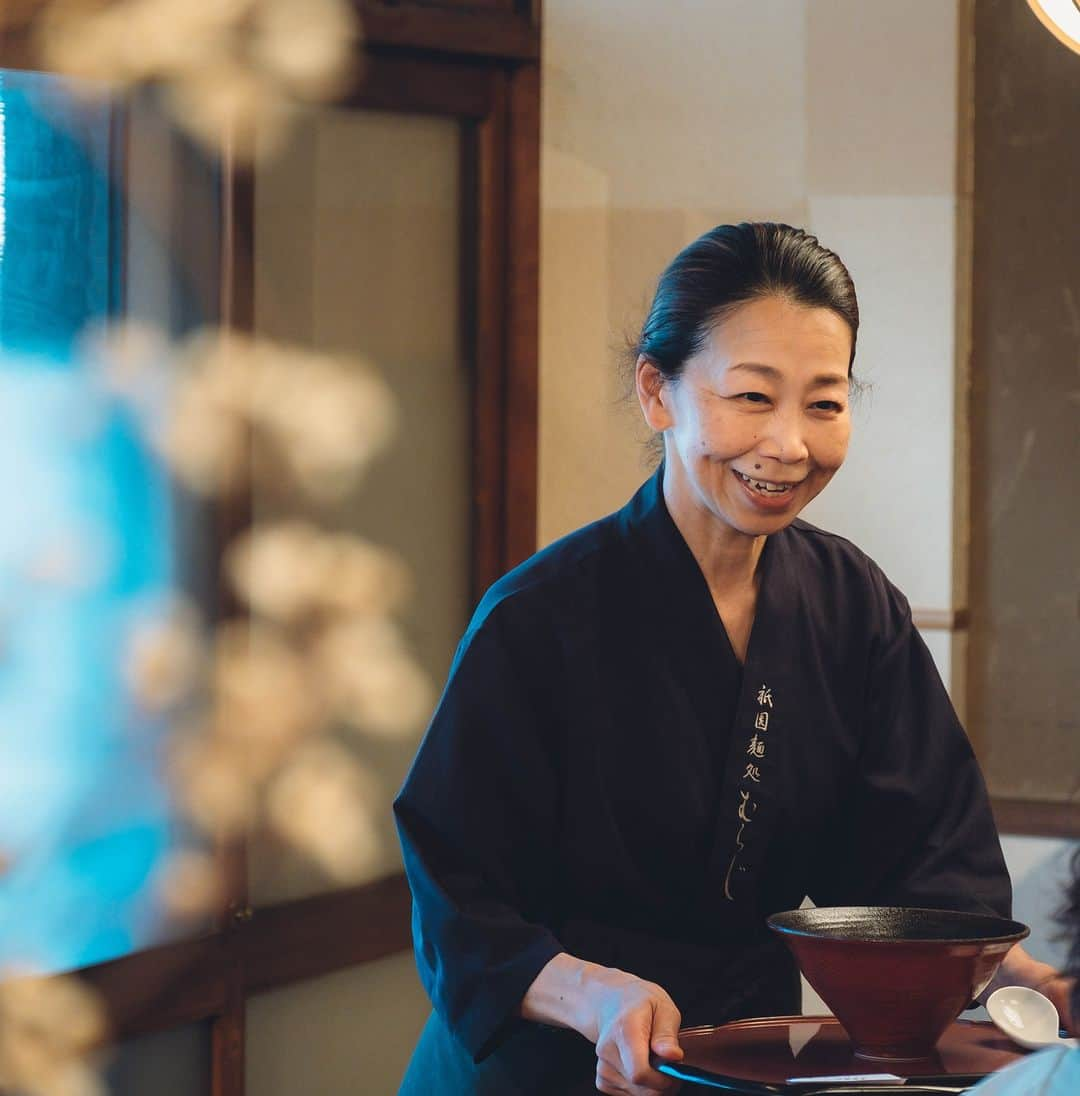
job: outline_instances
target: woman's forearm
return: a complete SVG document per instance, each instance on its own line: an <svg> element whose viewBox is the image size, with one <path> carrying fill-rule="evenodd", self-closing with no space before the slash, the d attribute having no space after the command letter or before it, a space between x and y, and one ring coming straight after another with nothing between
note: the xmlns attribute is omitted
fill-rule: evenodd
<svg viewBox="0 0 1080 1096"><path fill-rule="evenodd" d="M649 1054L674 1062L684 1057L678 1039L681 1017L677 1006L662 987L620 970L584 961L564 952L551 959L530 986L521 1003L520 1012L525 1019L574 1029L596 1046L597 1062L596 1084L599 1092L649 1091L657 1094L674 1091L679 1083L655 1069Z"/></svg>
<svg viewBox="0 0 1080 1096"><path fill-rule="evenodd" d="M595 1043L597 1036L593 1001L595 985L606 969L563 952L555 956L541 971L523 998L520 1011L523 1018L575 1030Z"/></svg>

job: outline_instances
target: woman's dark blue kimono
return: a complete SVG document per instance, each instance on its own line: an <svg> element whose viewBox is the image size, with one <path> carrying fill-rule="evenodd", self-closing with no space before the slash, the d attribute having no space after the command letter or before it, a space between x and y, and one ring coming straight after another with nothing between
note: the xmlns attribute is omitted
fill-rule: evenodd
<svg viewBox="0 0 1080 1096"><path fill-rule="evenodd" d="M664 505L660 471L622 510L546 548L496 583L482 600L456 654L445 692L395 807L414 906L413 929L419 972L435 1007L403 1086L407 1094L594 1092L594 1049L576 1033L521 1021L516 1014L522 997L545 963L561 951L655 981L671 993L687 1025L799 1011L798 978L784 946L765 928L765 917L811 898L819 905L877 903L1010 913L1010 887L981 774L905 599L871 560L846 540L797 521L765 542L755 620L744 666L733 652L703 575Z"/></svg>

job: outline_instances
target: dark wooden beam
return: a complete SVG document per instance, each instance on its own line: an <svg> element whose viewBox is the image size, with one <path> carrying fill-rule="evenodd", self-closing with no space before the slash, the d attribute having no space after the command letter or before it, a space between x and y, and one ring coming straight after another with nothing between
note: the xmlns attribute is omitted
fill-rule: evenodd
<svg viewBox="0 0 1080 1096"><path fill-rule="evenodd" d="M1056 802L992 797L992 807L999 833L1080 839L1080 803Z"/></svg>
<svg viewBox="0 0 1080 1096"><path fill-rule="evenodd" d="M193 1023L222 1014L227 1004L227 960L221 934L167 944L135 953L81 970L78 975L100 994L108 1010L112 1037L117 1041L153 1032Z"/></svg>
<svg viewBox="0 0 1080 1096"><path fill-rule="evenodd" d="M236 934L237 949L245 972L245 985L247 992L260 992L394 954L411 947L411 897L404 875L395 876L355 889L294 901L254 912L250 920Z"/></svg>
<svg viewBox="0 0 1080 1096"><path fill-rule="evenodd" d="M230 967L226 987L225 1008L211 1020L210 1096L244 1096L246 1089L246 995L240 970L234 965Z"/></svg>
<svg viewBox="0 0 1080 1096"><path fill-rule="evenodd" d="M411 901L405 877L399 875L355 888L268 907L234 921L229 928L200 938L167 944L84 969L78 974L102 994L110 1014L113 1039L121 1040L207 1019L229 1017L229 1023L215 1030L221 1054L214 1056L224 1074L242 1067L242 1055L232 1043L243 1024L243 999L250 993L269 990L406 950L411 946L410 914Z"/></svg>
<svg viewBox="0 0 1080 1096"><path fill-rule="evenodd" d="M413 114L418 113L452 117L479 119L486 117L492 109L492 70L461 62L404 56L394 51L377 50L366 53L361 71L352 90L341 100L340 105Z"/></svg>
<svg viewBox="0 0 1080 1096"><path fill-rule="evenodd" d="M513 62L537 60L540 53L540 26L531 5L512 11L489 8L449 8L409 2L390 4L373 0L354 0L362 23L364 38L367 44L434 51Z"/></svg>
<svg viewBox="0 0 1080 1096"><path fill-rule="evenodd" d="M37 70L41 68L41 60L34 37L26 28L19 26L0 29L0 68L16 70Z"/></svg>
<svg viewBox="0 0 1080 1096"><path fill-rule="evenodd" d="M540 107L539 64L518 66L508 77L508 126L507 239L505 360L504 453L504 525L503 568L511 568L537 550L539 324Z"/></svg>
<svg viewBox="0 0 1080 1096"><path fill-rule="evenodd" d="M471 192L465 195L476 236L468 255L475 268L470 279L474 292L472 325L473 335L472 436L473 551L471 582L475 599L506 570L505 482L507 441L504 408L508 373L506 356L507 304L507 118L508 76L498 71L493 78L494 103L491 113L474 129L469 144Z"/></svg>

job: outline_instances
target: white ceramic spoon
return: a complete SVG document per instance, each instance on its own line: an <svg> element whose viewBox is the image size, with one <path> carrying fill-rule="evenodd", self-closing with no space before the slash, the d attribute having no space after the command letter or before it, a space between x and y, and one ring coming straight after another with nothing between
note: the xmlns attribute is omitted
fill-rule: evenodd
<svg viewBox="0 0 1080 1096"><path fill-rule="evenodd" d="M1077 1039L1065 1039L1059 1035L1059 1017L1055 1006L1047 997L1033 989L1017 986L1009 986L996 990L986 1002L987 1011L995 1025L1015 1042L1026 1049L1036 1049L1057 1045L1077 1046Z"/></svg>

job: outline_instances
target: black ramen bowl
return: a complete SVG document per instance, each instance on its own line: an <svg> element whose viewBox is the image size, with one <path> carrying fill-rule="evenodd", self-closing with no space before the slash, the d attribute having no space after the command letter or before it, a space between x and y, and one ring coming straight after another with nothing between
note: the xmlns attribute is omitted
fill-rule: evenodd
<svg viewBox="0 0 1080 1096"><path fill-rule="evenodd" d="M807 980L829 1006L850 1037L858 1056L883 1060L909 1060L925 1058L960 1012L987 986L1008 950L1030 933L1028 927L1016 921L986 915L903 907L825 907L781 912L768 918L768 926L783 937Z"/></svg>

